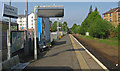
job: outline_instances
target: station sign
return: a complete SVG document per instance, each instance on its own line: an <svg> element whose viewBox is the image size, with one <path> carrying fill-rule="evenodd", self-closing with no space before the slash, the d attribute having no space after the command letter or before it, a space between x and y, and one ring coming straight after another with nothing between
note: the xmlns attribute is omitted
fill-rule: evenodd
<svg viewBox="0 0 120 71"><path fill-rule="evenodd" d="M6 17L17 18L18 18L18 9L12 6L5 4L3 4L3 11L2 15Z"/></svg>
<svg viewBox="0 0 120 71"><path fill-rule="evenodd" d="M40 6L40 8L38 10L38 17L50 17L48 18L55 17L63 17L64 15L64 7L62 6Z"/></svg>

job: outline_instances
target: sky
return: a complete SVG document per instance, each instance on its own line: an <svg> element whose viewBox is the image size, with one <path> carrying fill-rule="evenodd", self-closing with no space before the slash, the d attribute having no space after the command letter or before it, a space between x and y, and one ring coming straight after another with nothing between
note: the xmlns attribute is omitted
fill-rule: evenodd
<svg viewBox="0 0 120 71"><path fill-rule="evenodd" d="M55 5L53 4L58 5L64 5L64 14L65 12L63 19L62 17L60 22L66 21L68 23L68 27L72 27L73 24L77 24L80 25L86 17L88 15L90 6L91 4L94 12L95 7L97 7L100 14L102 17L102 14L111 9L111 8L115 8L118 7L118 3L117 1L115 2L29 2L28 5L28 13L30 13L34 11L34 6L47 5ZM25 14L26 3L24 2L12 2L11 5L17 8L18 8L18 15ZM0 9L2 9L2 5L3 3L8 4L10 4L6 2L2 2L1 4L0 2L0 7L1 7ZM55 19L53 18L50 20L54 21ZM0 14L2 14L2 11L0 11Z"/></svg>

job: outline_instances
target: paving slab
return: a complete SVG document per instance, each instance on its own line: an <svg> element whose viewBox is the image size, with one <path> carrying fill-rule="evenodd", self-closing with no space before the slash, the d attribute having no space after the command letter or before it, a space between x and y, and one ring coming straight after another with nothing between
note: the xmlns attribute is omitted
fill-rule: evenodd
<svg viewBox="0 0 120 71"><path fill-rule="evenodd" d="M48 69L48 71L51 69L55 69L59 70L61 69L66 70L66 69L81 71L104 71L100 65L84 50L81 45L79 45L77 41L72 37L70 36L72 35L65 35L65 36L61 38L62 39L56 41L53 47L48 51L47 52L44 56L36 61L33 62L29 64L26 68L27 69Z"/></svg>
<svg viewBox="0 0 120 71"><path fill-rule="evenodd" d="M75 39L75 37L74 39L72 35L69 35L72 42L73 46L74 49L78 50L80 50L76 52L77 57L81 68L82 70L86 70L89 71L87 70L94 71L104 71L104 69L91 57L85 50Z"/></svg>
<svg viewBox="0 0 120 71"><path fill-rule="evenodd" d="M36 61L29 64L26 69L29 68L41 68L39 69L44 68L48 69L51 68L55 69L53 68L58 69L64 69L68 68L66 69L80 70L80 66L74 50L72 43L70 39L69 35L66 35L59 40L57 40L52 48L53 49L51 49L40 59Z"/></svg>

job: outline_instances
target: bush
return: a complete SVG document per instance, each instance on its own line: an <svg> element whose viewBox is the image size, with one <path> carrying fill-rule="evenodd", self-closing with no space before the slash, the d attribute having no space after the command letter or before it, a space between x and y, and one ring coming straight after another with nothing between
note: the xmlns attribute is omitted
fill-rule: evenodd
<svg viewBox="0 0 120 71"><path fill-rule="evenodd" d="M110 34L109 29L113 26L111 25L110 24L110 23L101 19L97 19L99 20L96 20L96 22L90 26L89 30L90 34L90 36L98 38L108 38Z"/></svg>

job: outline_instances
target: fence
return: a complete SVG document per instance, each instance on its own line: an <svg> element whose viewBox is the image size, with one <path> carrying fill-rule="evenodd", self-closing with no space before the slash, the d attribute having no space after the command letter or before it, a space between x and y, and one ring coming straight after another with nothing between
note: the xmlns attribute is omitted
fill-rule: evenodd
<svg viewBox="0 0 120 71"><path fill-rule="evenodd" d="M51 40L50 38L50 40L51 42L56 39L57 39L57 32L51 32L50 35Z"/></svg>
<svg viewBox="0 0 120 71"><path fill-rule="evenodd" d="M24 46L24 31L11 31L11 53L16 52L18 50L22 49Z"/></svg>
<svg viewBox="0 0 120 71"><path fill-rule="evenodd" d="M51 32L50 34L50 38L51 42L54 40L56 40L59 34L60 35L62 36L68 33L60 31L57 35L57 32Z"/></svg>

